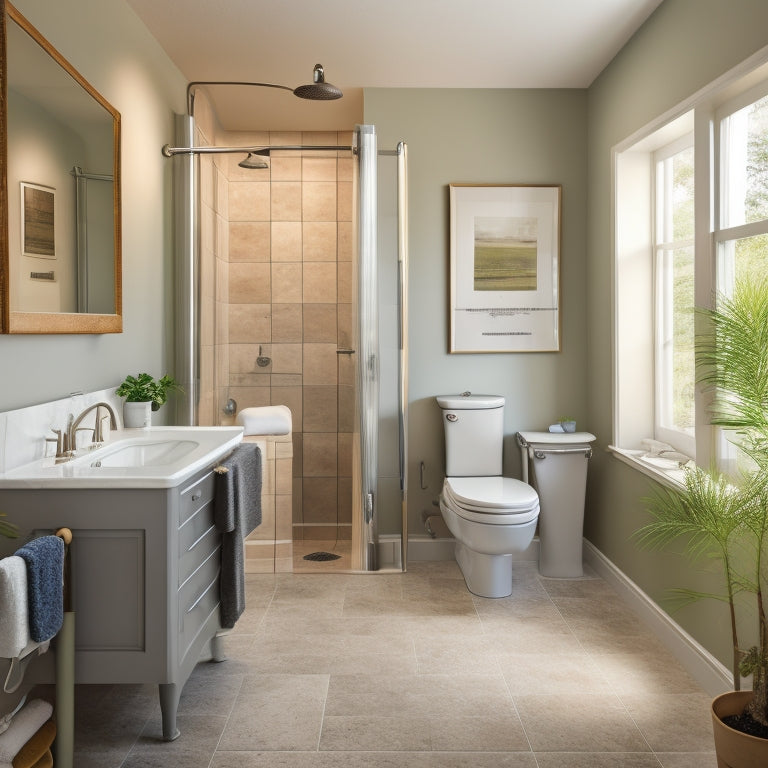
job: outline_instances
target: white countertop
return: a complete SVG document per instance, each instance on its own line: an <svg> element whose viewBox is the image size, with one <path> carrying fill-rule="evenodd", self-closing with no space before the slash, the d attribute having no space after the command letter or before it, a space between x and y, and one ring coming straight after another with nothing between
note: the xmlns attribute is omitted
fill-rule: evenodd
<svg viewBox="0 0 768 768"><path fill-rule="evenodd" d="M80 450L75 458L58 464L53 456L40 459L0 475L0 489L153 488L174 488L193 474L222 458L242 441L243 427L150 427L142 429L125 429L113 431L101 447L91 450ZM178 457L170 451L167 459L145 465L103 466L98 463L121 449L127 449L125 455L136 455L153 446L164 443L172 444L177 441L181 443Z"/></svg>

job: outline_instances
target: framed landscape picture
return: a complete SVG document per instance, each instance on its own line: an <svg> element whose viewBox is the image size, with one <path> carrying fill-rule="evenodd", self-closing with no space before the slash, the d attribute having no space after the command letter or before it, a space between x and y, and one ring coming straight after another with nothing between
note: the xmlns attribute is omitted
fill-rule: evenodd
<svg viewBox="0 0 768 768"><path fill-rule="evenodd" d="M23 256L56 259L55 244L54 211L55 192L53 188L21 181L22 250Z"/></svg>
<svg viewBox="0 0 768 768"><path fill-rule="evenodd" d="M449 353L551 352L560 350L559 274L561 202L561 186L450 184L450 314Z"/></svg>

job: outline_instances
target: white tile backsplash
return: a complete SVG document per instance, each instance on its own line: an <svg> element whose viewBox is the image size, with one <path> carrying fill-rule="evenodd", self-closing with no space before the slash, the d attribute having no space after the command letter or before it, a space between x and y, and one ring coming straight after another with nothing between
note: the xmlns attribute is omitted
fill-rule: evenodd
<svg viewBox="0 0 768 768"><path fill-rule="evenodd" d="M66 430L70 415L76 417L89 406L101 401L106 402L114 408L119 428L122 423L122 399L115 395L116 387L89 393L71 395L66 398L20 409L0 413L0 473L4 473L51 454L56 448L50 443L46 443L46 438L56 438L52 429ZM95 413L88 417L82 426L92 426L95 420Z"/></svg>

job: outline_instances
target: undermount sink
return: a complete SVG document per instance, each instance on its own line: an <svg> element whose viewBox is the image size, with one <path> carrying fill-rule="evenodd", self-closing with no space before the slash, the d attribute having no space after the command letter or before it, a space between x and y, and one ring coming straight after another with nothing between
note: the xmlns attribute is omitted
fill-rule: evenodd
<svg viewBox="0 0 768 768"><path fill-rule="evenodd" d="M242 441L243 427L151 427L144 429L130 429L113 431L105 444L98 448L80 451L74 459L62 462L50 456L0 474L0 488L142 488L174 487L206 465L211 465Z"/></svg>
<svg viewBox="0 0 768 768"><path fill-rule="evenodd" d="M166 466L174 463L188 454L200 445L197 441L189 440L129 440L101 453L98 458L88 457L91 467L133 467Z"/></svg>

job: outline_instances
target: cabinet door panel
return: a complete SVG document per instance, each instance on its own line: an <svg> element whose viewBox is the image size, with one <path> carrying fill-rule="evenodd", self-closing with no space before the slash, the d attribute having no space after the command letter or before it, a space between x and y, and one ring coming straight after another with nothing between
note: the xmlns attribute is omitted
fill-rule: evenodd
<svg viewBox="0 0 768 768"><path fill-rule="evenodd" d="M71 566L73 606L76 616L75 634L78 651L115 650L132 650L143 651L145 647L144 597L145 543L143 530L74 530L71 548Z"/></svg>

